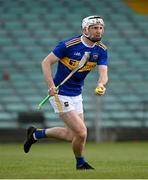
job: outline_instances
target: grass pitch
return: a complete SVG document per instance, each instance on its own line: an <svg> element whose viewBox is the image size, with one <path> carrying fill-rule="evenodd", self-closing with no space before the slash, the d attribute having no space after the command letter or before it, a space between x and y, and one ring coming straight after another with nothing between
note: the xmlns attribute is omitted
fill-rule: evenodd
<svg viewBox="0 0 148 180"><path fill-rule="evenodd" d="M99 144L87 143L86 148L85 155L88 161L95 167L95 171L75 171L75 160L72 153L71 149L71 145L67 143L37 143L33 145L31 151L27 154L24 153L22 144L0 144L0 179L12 179L10 178L18 179L67 179L102 179L106 178L107 179L111 178L115 179L128 178L139 179L148 178L148 142L133 142L131 143L103 143Z"/></svg>

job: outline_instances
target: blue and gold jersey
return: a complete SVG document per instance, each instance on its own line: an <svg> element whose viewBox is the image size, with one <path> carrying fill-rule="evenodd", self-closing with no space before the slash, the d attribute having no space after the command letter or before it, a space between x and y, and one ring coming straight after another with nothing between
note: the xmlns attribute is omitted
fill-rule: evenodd
<svg viewBox="0 0 148 180"><path fill-rule="evenodd" d="M54 82L56 86L60 84L78 64L85 52L90 52L90 56L85 66L77 72L64 84L60 87L59 92L60 95L72 96L76 96L80 94L81 94L84 83L84 80L88 73L97 65L107 65L107 49L105 45L101 42L96 43L93 47L89 47L82 42L82 40L81 36L77 36L72 38L61 42L57 45L53 51L54 54L60 59L58 63L57 71L54 78Z"/></svg>

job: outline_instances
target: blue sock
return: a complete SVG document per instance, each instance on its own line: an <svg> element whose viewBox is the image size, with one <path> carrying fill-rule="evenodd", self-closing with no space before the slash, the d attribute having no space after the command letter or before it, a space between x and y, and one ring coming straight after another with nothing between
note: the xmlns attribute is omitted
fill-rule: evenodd
<svg viewBox="0 0 148 180"><path fill-rule="evenodd" d="M86 162L84 158L85 157L76 157L77 164L75 165L78 167L79 167L85 163Z"/></svg>
<svg viewBox="0 0 148 180"><path fill-rule="evenodd" d="M45 133L46 129L36 129L36 130L33 134L34 137L37 141L37 139L46 138L46 134Z"/></svg>

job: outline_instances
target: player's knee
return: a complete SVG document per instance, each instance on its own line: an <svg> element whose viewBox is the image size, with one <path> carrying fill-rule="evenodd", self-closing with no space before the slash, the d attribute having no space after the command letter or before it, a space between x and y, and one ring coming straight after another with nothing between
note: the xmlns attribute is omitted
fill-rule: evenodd
<svg viewBox="0 0 148 180"><path fill-rule="evenodd" d="M77 136L77 137L83 141L86 140L87 136L87 128L83 128L76 134Z"/></svg>

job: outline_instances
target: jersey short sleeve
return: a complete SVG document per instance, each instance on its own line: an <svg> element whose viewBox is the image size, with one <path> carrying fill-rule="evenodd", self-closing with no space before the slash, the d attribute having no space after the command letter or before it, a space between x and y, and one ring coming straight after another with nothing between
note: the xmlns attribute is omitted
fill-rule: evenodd
<svg viewBox="0 0 148 180"><path fill-rule="evenodd" d="M60 42L54 49L52 52L59 58L61 59L62 58L66 56L66 45L62 42Z"/></svg>
<svg viewBox="0 0 148 180"><path fill-rule="evenodd" d="M97 65L107 65L108 64L107 60L108 58L107 49L104 50L103 48L100 53L99 59L97 63Z"/></svg>

